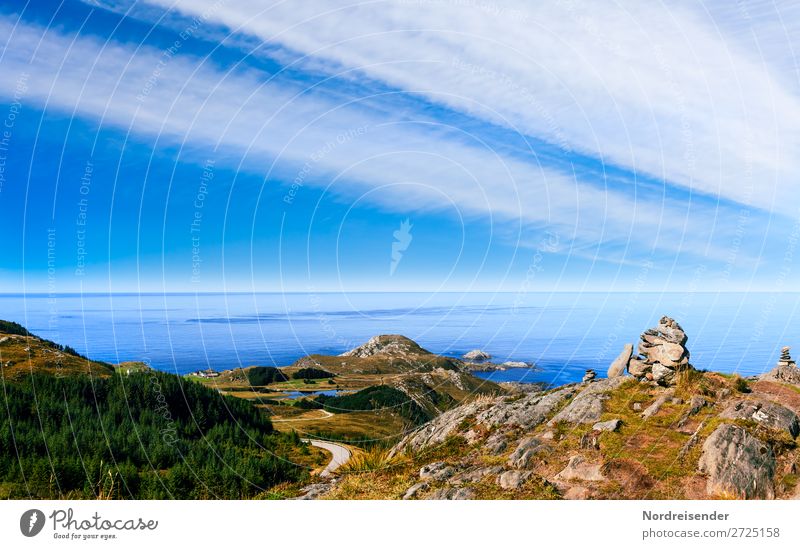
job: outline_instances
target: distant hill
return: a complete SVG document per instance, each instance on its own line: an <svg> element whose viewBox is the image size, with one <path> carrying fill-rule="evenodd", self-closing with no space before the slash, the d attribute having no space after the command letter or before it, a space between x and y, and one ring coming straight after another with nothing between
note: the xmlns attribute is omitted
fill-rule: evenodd
<svg viewBox="0 0 800 549"><path fill-rule="evenodd" d="M298 368L318 368L337 374L388 374L422 372L431 372L437 369L459 371L463 369L463 363L459 360L434 354L424 349L412 340L402 335L380 335L372 338L364 344L338 356L320 355L309 355L295 362L291 367Z"/></svg>
<svg viewBox="0 0 800 549"><path fill-rule="evenodd" d="M308 355L284 369L290 376L309 371L322 371L334 374L337 386L348 388L355 385L357 389L355 393L317 397L316 405L336 414L345 414L353 419L352 423L372 423L380 429L384 440L393 435L398 435L459 405L479 397L506 394L505 390L495 383L472 376L461 360L434 354L403 335L378 335L359 346L338 356L320 355ZM333 422L306 422L304 426L328 437L336 434L333 425L343 426L340 431L351 433L345 417ZM394 421L395 429L387 429L387 415Z"/></svg>

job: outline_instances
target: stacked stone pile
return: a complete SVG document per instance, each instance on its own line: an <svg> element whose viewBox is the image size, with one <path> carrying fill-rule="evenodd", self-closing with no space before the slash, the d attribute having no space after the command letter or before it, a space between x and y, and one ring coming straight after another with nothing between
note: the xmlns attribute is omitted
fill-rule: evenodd
<svg viewBox="0 0 800 549"><path fill-rule="evenodd" d="M780 358L778 362L778 366L782 366L787 367L792 366L796 366L795 361L791 358L790 351L790 347L783 347L782 349Z"/></svg>
<svg viewBox="0 0 800 549"><path fill-rule="evenodd" d="M628 363L628 373L641 380L653 382L663 386L670 386L675 384L676 373L691 367L689 360L690 353L686 347L687 336L681 327L674 319L665 316L661 318L656 328L646 330L641 336L638 348L639 356L632 357Z"/></svg>
<svg viewBox="0 0 800 549"><path fill-rule="evenodd" d="M760 378L769 381L774 381L793 384L800 385L800 368L797 367L796 363L791 357L789 347L782 347L781 354L779 360L775 368Z"/></svg>

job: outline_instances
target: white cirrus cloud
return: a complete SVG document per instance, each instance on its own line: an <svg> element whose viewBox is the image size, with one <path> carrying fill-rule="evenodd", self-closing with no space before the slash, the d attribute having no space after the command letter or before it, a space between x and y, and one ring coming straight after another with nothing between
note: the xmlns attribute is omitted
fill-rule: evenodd
<svg viewBox="0 0 800 549"><path fill-rule="evenodd" d="M776 66L741 35L750 29L765 42L768 32L783 29L779 7L771 12L754 3L753 15L740 7L706 9L703 3L592 2L569 0L553 3L427 0L353 2L346 0L310 0L302 2L259 0L236 4L207 0L146 0L150 3L194 16L215 7L213 19L235 31L302 52L315 62L328 61L333 71L340 67L357 69L361 74L399 89L423 92L433 102L570 148L636 172L663 179L696 192L783 213L795 213L790 205L799 195L795 180L800 174L800 146L795 131L800 125L800 99L779 72L785 70L786 54ZM766 44L773 56L780 45Z"/></svg>
<svg viewBox="0 0 800 549"><path fill-rule="evenodd" d="M329 185L332 192L352 197L371 190L370 199L383 208L398 211L440 210L455 207L462 215L488 218L503 225L497 232L513 240L516 231L547 227L573 243L564 250L588 250L605 242L622 251L612 260L625 262L630 254L665 252L667 264L685 252L724 262L724 236L730 234L736 220L722 214L714 224L707 221L718 214L718 207L692 201L688 202L657 193L637 194L636 189L617 188L613 190L537 164L536 159L506 155L483 144L479 137L446 127L426 117L393 116L384 108L371 108L370 103L350 103L283 82L278 83L259 70L243 67L228 69L179 51L165 61L164 52L149 45L134 46L27 24L0 17L0 34L12 37L0 58L0 95L12 96L16 79L28 73L26 101L149 137L155 145L180 144L225 150L229 164L240 162L267 175L280 168L283 176L312 159L315 170L314 184ZM341 134L364 128L364 136L347 139L328 154L313 156Z"/></svg>

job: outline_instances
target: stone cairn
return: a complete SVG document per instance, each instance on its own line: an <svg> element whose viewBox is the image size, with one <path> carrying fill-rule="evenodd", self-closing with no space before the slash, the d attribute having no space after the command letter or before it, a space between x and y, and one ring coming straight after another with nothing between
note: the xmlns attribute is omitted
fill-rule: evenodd
<svg viewBox="0 0 800 549"><path fill-rule="evenodd" d="M582 379L582 382L587 383L585 382L590 382L594 380L596 376L596 372L592 369L586 369L585 374Z"/></svg>
<svg viewBox="0 0 800 549"><path fill-rule="evenodd" d="M783 347L781 351L781 355L777 365L780 367L792 367L796 366L796 362L791 358L790 351L790 347Z"/></svg>
<svg viewBox="0 0 800 549"><path fill-rule="evenodd" d="M639 356L634 356L629 360L627 368L630 374L643 381L650 381L663 386L670 386L675 384L677 372L690 368L689 357L689 352L685 345L687 337L680 325L673 319L665 316L660 319L657 327L645 331L641 336L638 350Z"/></svg>
<svg viewBox="0 0 800 549"><path fill-rule="evenodd" d="M778 363L771 371L761 376L761 378L770 381L775 381L800 385L800 368L797 367L796 363L791 357L789 347L782 347L781 354Z"/></svg>

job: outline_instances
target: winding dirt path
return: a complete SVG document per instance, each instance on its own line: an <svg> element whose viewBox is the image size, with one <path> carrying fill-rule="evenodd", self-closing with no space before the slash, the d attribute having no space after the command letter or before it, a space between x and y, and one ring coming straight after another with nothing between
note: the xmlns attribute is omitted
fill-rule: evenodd
<svg viewBox="0 0 800 549"><path fill-rule="evenodd" d="M349 449L342 445L330 442L311 439L303 439L313 446L320 448L329 452L332 454L332 458L330 462L320 474L321 477L330 476L333 472L350 459L351 453Z"/></svg>

